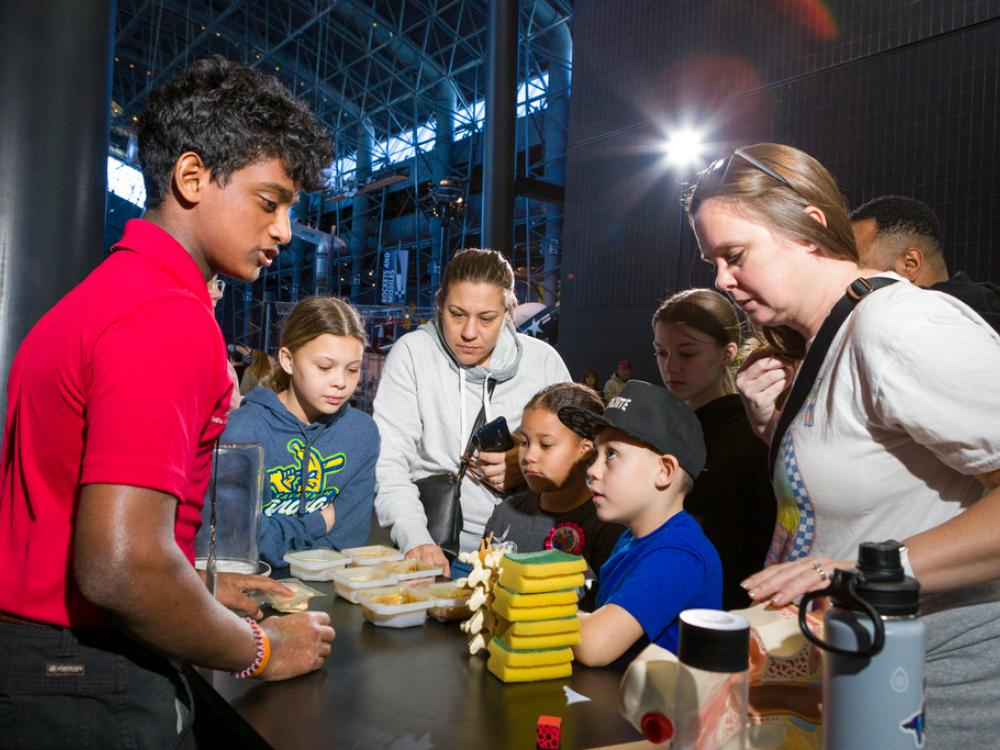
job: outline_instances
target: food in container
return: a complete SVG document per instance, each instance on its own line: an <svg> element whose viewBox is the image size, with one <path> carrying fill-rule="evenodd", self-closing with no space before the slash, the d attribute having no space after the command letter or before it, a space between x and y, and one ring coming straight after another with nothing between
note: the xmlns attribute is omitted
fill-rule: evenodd
<svg viewBox="0 0 1000 750"><path fill-rule="evenodd" d="M362 566L336 569L330 572L330 578L334 583L335 589L338 595L353 603L358 603L358 595L363 590L394 585L399 579L383 566Z"/></svg>
<svg viewBox="0 0 1000 750"><path fill-rule="evenodd" d="M343 553L349 557L357 565L374 565L402 560L404 556L399 550L383 545L371 545L359 547L344 549Z"/></svg>
<svg viewBox="0 0 1000 750"><path fill-rule="evenodd" d="M278 611L287 613L302 612L308 609L310 599L319 596L324 596L323 592L317 590L293 578L279 579L280 583L293 591L292 596L283 596L270 592L263 592L264 599L271 607Z"/></svg>
<svg viewBox="0 0 1000 750"><path fill-rule="evenodd" d="M426 619L428 609L437 602L434 598L415 589L404 585L365 590L358 592L358 602L362 606L365 619L377 626L399 628L421 625Z"/></svg>
<svg viewBox="0 0 1000 750"><path fill-rule="evenodd" d="M327 548L319 548L285 553L283 560L289 564L292 575L302 580L315 581L323 581L330 580L331 571L351 563L352 559L345 554L336 550Z"/></svg>
<svg viewBox="0 0 1000 750"><path fill-rule="evenodd" d="M417 559L403 559L383 565L400 581L412 586L423 583L432 584L435 578L443 573L443 568Z"/></svg>
<svg viewBox="0 0 1000 750"><path fill-rule="evenodd" d="M428 609L428 615L439 622L450 622L466 619L472 614L468 604L472 590L452 582L442 582L433 584L417 586L416 591L432 596L435 600L435 605Z"/></svg>

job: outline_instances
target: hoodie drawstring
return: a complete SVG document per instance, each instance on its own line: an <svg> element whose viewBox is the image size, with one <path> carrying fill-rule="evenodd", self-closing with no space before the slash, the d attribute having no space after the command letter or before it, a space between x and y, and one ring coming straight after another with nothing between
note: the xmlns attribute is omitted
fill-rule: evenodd
<svg viewBox="0 0 1000 750"><path fill-rule="evenodd" d="M485 415L485 420L484 424L493 421L492 413L490 401L489 386L490 381L489 377L485 377L483 383L482 401Z"/></svg>
<svg viewBox="0 0 1000 750"><path fill-rule="evenodd" d="M459 441L460 439L459 456L463 455L466 449L470 435L467 432L466 406L464 397L466 381L466 373L464 368L459 368L459 386L460 420ZM490 378L486 377L483 382L482 397L482 405L485 417L484 424L491 422L493 418L490 400ZM472 429L470 424L468 429Z"/></svg>
<svg viewBox="0 0 1000 750"><path fill-rule="evenodd" d="M467 438L466 431L466 408L464 396L466 376L463 368L459 367L459 376L460 374L459 387L460 417L460 428L458 436L460 442L458 454L459 456L463 455L465 448Z"/></svg>

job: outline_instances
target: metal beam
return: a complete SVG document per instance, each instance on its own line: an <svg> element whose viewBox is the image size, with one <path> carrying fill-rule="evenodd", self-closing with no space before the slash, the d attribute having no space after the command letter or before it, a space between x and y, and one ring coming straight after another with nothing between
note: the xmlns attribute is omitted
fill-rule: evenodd
<svg viewBox="0 0 1000 750"><path fill-rule="evenodd" d="M167 80L169 76L177 67L185 62L189 53L215 32L217 26L243 6L243 0L232 0L225 10L206 23L202 24L204 28L185 48L181 53L177 55L152 77L147 86L123 106L124 113L127 117L135 113L137 107L149 93Z"/></svg>
<svg viewBox="0 0 1000 750"><path fill-rule="evenodd" d="M265 58L304 81L316 81L315 72L304 69L293 59L275 52L301 36L305 31L332 11L340 0L331 0L328 6L315 15L310 21L291 32L270 50L269 45L263 38L253 34L245 34L244 39L239 42L260 51L262 59L248 62L251 67L257 67L264 63ZM222 20L221 16L211 19L192 13L190 7L175 0L162 0L161 7L191 19L192 23L204 26L206 30L198 37L203 39L218 31L213 25ZM353 102L343 97L340 92L327 84L314 85L310 88L330 100L333 104L353 117L359 119L363 117L362 109ZM150 84L130 101L134 102L141 101L155 87ZM184 58L195 45L193 41L179 57ZM339 124L326 122L331 129L337 128ZM230 38L228 31L223 30L219 32ZM162 72L152 80L162 79ZM127 105L125 109L126 116L131 113Z"/></svg>

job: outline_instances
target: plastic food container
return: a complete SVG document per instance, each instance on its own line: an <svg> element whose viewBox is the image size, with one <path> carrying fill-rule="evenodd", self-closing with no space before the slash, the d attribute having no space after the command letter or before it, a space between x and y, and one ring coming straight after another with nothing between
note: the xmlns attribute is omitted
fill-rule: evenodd
<svg viewBox="0 0 1000 750"><path fill-rule="evenodd" d="M365 619L377 626L383 627L402 628L420 625L426 620L428 608L435 604L435 599L409 586L396 586L365 590L358 593L358 601L362 606Z"/></svg>
<svg viewBox="0 0 1000 750"><path fill-rule="evenodd" d="M330 572L338 568L346 566L351 563L351 558L341 552L327 548L314 549L291 552L284 555L284 561L289 563L291 574L297 578L309 581L323 581L330 580Z"/></svg>
<svg viewBox="0 0 1000 750"><path fill-rule="evenodd" d="M459 586L452 582L443 582L434 584L417 586L416 591L435 598L435 605L428 609L428 615L439 622L452 622L466 619L472 615L467 603L473 591L468 588Z"/></svg>
<svg viewBox="0 0 1000 750"><path fill-rule="evenodd" d="M395 585L399 580L382 566L364 566L335 569L330 572L330 578L334 583L335 589L338 595L353 603L359 603L358 596L362 591L375 588Z"/></svg>
<svg viewBox="0 0 1000 750"><path fill-rule="evenodd" d="M382 545L372 545L346 549L342 552L349 557L355 565L377 565L382 563L398 561L404 558L403 553L396 549Z"/></svg>
<svg viewBox="0 0 1000 750"><path fill-rule="evenodd" d="M435 578L443 572L443 568L417 559L405 559L383 564L400 582L405 582L411 586L425 583L430 584L434 582Z"/></svg>
<svg viewBox="0 0 1000 750"><path fill-rule="evenodd" d="M290 613L307 611L310 599L320 596L324 596L323 592L317 590L293 578L277 580L277 581L294 592L292 596L280 596L270 592L264 594L265 599L271 607L281 612Z"/></svg>

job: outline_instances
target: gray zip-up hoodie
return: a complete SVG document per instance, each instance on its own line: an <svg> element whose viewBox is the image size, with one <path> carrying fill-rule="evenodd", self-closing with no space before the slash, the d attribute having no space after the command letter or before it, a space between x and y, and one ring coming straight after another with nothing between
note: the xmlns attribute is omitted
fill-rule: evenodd
<svg viewBox="0 0 1000 750"><path fill-rule="evenodd" d="M475 419L485 403L486 421L505 416L512 432L519 426L523 407L536 392L551 384L570 381L570 374L558 353L545 342L517 333L508 319L498 339L488 367L461 367L442 338L436 322L424 324L395 343L386 359L374 405L374 418L381 436L381 450L376 469L377 485L375 507L380 526L392 526L391 537L403 552L424 544L434 544L427 530L427 520L413 481L437 472L448 471L456 473ZM462 485L463 532L461 542L462 551L478 548L479 540L496 503L492 495L466 478ZM487 397L488 380L496 382L491 399Z"/></svg>

